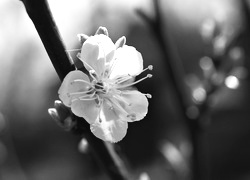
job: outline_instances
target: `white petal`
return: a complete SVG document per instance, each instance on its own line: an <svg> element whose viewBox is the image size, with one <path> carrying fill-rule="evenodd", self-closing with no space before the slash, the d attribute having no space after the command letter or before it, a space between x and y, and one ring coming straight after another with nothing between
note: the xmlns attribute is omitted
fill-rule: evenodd
<svg viewBox="0 0 250 180"><path fill-rule="evenodd" d="M129 91L123 91L121 96L118 95L117 101L118 101L123 108L127 113L125 117L125 114L121 114L123 117L123 119L128 121L129 122L138 121L143 119L146 115L148 111L148 101L145 95L136 90L133 90Z"/></svg>
<svg viewBox="0 0 250 180"><path fill-rule="evenodd" d="M101 112L100 113L100 120L95 122L94 124L91 124L91 130L94 135L99 138L105 141L114 142L112 143L117 142L123 139L125 136L127 132L128 125L127 122L120 120L119 116L116 113L113 109L110 109L110 106L104 101Z"/></svg>
<svg viewBox="0 0 250 180"><path fill-rule="evenodd" d="M110 76L111 79L116 78L114 77L128 75L135 76L139 74L140 74L143 69L143 61L141 53L137 51L134 47L125 45L119 48L115 51L115 55L112 63L114 64L114 68L111 73Z"/></svg>
<svg viewBox="0 0 250 180"><path fill-rule="evenodd" d="M114 56L115 46L111 39L109 37L102 34L98 35L97 35L89 37L84 43L82 47L81 52L80 59L85 62L84 64L86 69L89 70L94 69L96 73L100 76L105 70L105 63L110 61L113 57Z"/></svg>
<svg viewBox="0 0 250 180"><path fill-rule="evenodd" d="M72 98L75 98L82 95L79 95L69 96L68 93L81 92L86 91L90 88L88 76L81 71L75 70L77 71L72 71L67 74L62 83L58 91L59 95L59 97L66 106L70 107ZM74 80L83 80L87 82L75 82L73 83Z"/></svg>
<svg viewBox="0 0 250 180"><path fill-rule="evenodd" d="M97 105L95 101L96 100L77 100L73 102L71 106L71 109L74 114L79 117L82 117L90 124L94 123L97 119L99 115L100 111L100 109Z"/></svg>

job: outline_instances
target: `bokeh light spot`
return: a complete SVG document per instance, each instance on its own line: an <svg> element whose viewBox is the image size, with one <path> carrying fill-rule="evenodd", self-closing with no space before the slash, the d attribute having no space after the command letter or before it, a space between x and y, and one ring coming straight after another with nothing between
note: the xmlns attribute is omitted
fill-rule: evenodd
<svg viewBox="0 0 250 180"><path fill-rule="evenodd" d="M192 94L193 100L198 103L199 103L203 102L206 98L206 94L207 96L205 89L201 87L199 87L195 89L194 90Z"/></svg>
<svg viewBox="0 0 250 180"><path fill-rule="evenodd" d="M233 89L237 89L239 86L239 81L237 77L230 75L232 76L228 76L225 80L225 84L228 88Z"/></svg>

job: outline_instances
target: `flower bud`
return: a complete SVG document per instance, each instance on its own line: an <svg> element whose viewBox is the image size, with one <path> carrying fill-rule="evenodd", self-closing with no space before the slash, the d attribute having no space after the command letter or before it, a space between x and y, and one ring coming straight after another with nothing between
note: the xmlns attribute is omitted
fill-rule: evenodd
<svg viewBox="0 0 250 180"><path fill-rule="evenodd" d="M65 130L67 131L71 130L75 123L72 119L71 117L71 113L69 109L64 105L63 104L61 101L57 100L56 100L54 104L55 108L52 108L48 109L48 112L51 117L55 120L57 124Z"/></svg>
<svg viewBox="0 0 250 180"><path fill-rule="evenodd" d="M96 32L95 34L98 35L99 34L103 34L107 36L109 36L108 31L105 27L100 26Z"/></svg>
<svg viewBox="0 0 250 180"><path fill-rule="evenodd" d="M77 36L82 46L82 44L90 37L84 34L78 34Z"/></svg>
<svg viewBox="0 0 250 180"><path fill-rule="evenodd" d="M117 40L115 44L116 48L117 49L124 46L126 42L126 38L127 37L123 36Z"/></svg>

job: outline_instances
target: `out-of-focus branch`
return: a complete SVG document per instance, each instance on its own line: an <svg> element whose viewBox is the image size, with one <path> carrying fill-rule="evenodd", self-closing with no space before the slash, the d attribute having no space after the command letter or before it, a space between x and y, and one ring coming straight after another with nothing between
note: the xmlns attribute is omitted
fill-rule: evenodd
<svg viewBox="0 0 250 180"><path fill-rule="evenodd" d="M198 104L190 104L186 98L185 85L183 79L185 74L177 67L175 62L176 60L173 55L172 47L169 44L170 41L168 36L164 36L169 32L165 23L163 26L163 21L160 7L160 0L152 0L154 4L154 9L155 15L153 19L140 10L137 11L140 16L147 22L153 33L163 53L166 72L167 72L173 89L173 93L176 98L179 107L180 113L185 121L191 137L190 137L193 149L193 164L192 169L193 173L192 175L194 180L198 180L202 179L201 157L200 158L201 150L201 143L200 138L202 131L204 117L207 116L210 109L210 101L213 94L223 86L220 83L219 85L211 84L210 90L209 88L206 93L207 98L202 103ZM242 32L237 34L225 48L224 54L219 57L218 61L220 62L228 57L230 50L244 38L244 34ZM248 28L249 26L250 12L248 8L246 0L240 1L244 15L246 17ZM194 106L198 112L197 116L190 118L187 113L187 110L190 105Z"/></svg>
<svg viewBox="0 0 250 180"><path fill-rule="evenodd" d="M169 45L169 40L167 36L164 36L164 34L167 34L168 29L163 24L162 16L160 8L160 0L152 0L154 5L154 10L155 16L153 19L140 10L136 11L148 24L152 31L152 32L156 39L163 54L165 66L166 71L169 77L169 79L173 89L173 94L175 97L179 108L179 112L185 122L188 129L190 133L190 137L193 150L192 161L193 159L191 170L192 168L192 176L194 180L200 180L200 171L199 150L200 146L199 141L199 135L201 131L199 116L195 119L190 119L186 112L189 105L186 96L185 88L183 79L184 77L184 72L180 71L176 65L175 59L173 58L171 48ZM162 32L164 28L164 33Z"/></svg>
<svg viewBox="0 0 250 180"><path fill-rule="evenodd" d="M40 37L52 63L60 79L63 80L66 75L71 71L74 70L74 66L71 63L66 52L57 27L52 17L52 15L46 0L21 0L23 3L30 18L33 22L38 33ZM75 133L85 137L89 143L91 151L98 162L112 180L126 180L130 179L129 174L123 162L118 155L114 156L115 151L113 145L109 144L98 139L91 133L89 129L89 125L86 121L81 118L72 115L73 120L77 122L76 123L72 130Z"/></svg>

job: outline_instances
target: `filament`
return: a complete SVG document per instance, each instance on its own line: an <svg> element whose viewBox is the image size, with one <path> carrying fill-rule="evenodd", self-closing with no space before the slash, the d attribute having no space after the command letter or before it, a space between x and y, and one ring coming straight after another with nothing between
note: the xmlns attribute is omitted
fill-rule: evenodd
<svg viewBox="0 0 250 180"><path fill-rule="evenodd" d="M85 83L91 86L92 88L93 86L93 84L85 80L81 79L76 79L72 81L71 84L72 86L73 83L80 82Z"/></svg>
<svg viewBox="0 0 250 180"><path fill-rule="evenodd" d="M119 84L124 82L134 77L129 75L124 77L123 77L117 80L116 84Z"/></svg>
<svg viewBox="0 0 250 180"><path fill-rule="evenodd" d="M132 104L133 103L129 103L125 100L120 97L119 96L119 95L113 97L115 97L115 98L123 102L128 106L131 106Z"/></svg>
<svg viewBox="0 0 250 180"><path fill-rule="evenodd" d="M111 101L111 104L115 105L121 112L127 115L130 114L118 103L115 99L111 99L110 97L109 101Z"/></svg>
<svg viewBox="0 0 250 180"><path fill-rule="evenodd" d="M96 81L98 81L94 75L95 75L95 71L94 70L90 70L89 73L92 78Z"/></svg>
<svg viewBox="0 0 250 180"><path fill-rule="evenodd" d="M126 94L137 94L137 91L121 91L120 93L121 95ZM152 95L148 93L143 93L139 92L144 95L148 98L152 98Z"/></svg>
<svg viewBox="0 0 250 180"><path fill-rule="evenodd" d="M118 86L117 88L123 88L134 85L148 78L151 78L152 76L152 74L147 74L147 76L145 76L145 77L138 80L132 83L126 84L122 86Z"/></svg>
<svg viewBox="0 0 250 180"><path fill-rule="evenodd" d="M114 58L114 60L112 62L108 76L109 77L112 72L113 71L117 61L117 58Z"/></svg>
<svg viewBox="0 0 250 180"><path fill-rule="evenodd" d="M91 98L76 98L71 101L73 102L77 100L87 101L90 100L94 100L98 97L95 97Z"/></svg>
<svg viewBox="0 0 250 180"><path fill-rule="evenodd" d="M92 89L91 89L87 91L77 92L67 93L68 96L79 95L88 93L94 90Z"/></svg>
<svg viewBox="0 0 250 180"><path fill-rule="evenodd" d="M69 50L65 50L68 52L80 51L82 49L71 49Z"/></svg>
<svg viewBox="0 0 250 180"><path fill-rule="evenodd" d="M140 74L145 71L147 70L151 70L149 71L153 70L153 65L149 65L149 66L141 71Z"/></svg>

